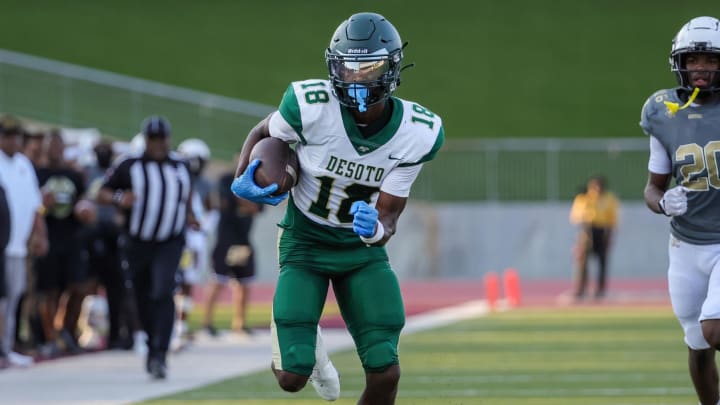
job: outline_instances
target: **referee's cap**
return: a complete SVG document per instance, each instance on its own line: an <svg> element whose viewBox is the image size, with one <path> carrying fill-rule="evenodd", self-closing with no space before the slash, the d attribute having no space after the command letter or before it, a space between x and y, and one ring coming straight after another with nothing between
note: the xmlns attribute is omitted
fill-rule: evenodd
<svg viewBox="0 0 720 405"><path fill-rule="evenodd" d="M171 127L169 121L164 117L158 115L154 115L145 119L142 125L142 132L146 137L151 138L162 138L169 137L171 133Z"/></svg>

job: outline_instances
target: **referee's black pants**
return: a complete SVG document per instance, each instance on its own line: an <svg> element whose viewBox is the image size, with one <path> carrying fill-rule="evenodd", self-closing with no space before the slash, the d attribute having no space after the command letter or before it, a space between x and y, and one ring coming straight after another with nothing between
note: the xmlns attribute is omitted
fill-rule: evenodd
<svg viewBox="0 0 720 405"><path fill-rule="evenodd" d="M184 246L184 236L179 236L167 241L161 242L147 242L129 238L126 254L126 258L133 278L133 282L139 315L142 326L148 336L148 359L157 358L164 360L169 347L175 316L174 293L176 286L175 276L181 257Z"/></svg>

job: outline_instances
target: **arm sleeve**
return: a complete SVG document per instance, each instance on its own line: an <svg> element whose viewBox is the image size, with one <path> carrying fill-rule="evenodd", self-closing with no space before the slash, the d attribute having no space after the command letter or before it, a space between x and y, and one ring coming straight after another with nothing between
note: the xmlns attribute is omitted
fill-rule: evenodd
<svg viewBox="0 0 720 405"><path fill-rule="evenodd" d="M650 136L650 155L648 163L648 170L653 173L660 174L667 174L671 173L671 169L672 163L665 148L659 140L655 136Z"/></svg>
<svg viewBox="0 0 720 405"><path fill-rule="evenodd" d="M272 136L283 140L288 143L300 142L306 144L303 134L303 122L300 104L296 96L294 84L292 83L287 87L277 111L273 113L269 123L269 131Z"/></svg>
<svg viewBox="0 0 720 405"><path fill-rule="evenodd" d="M410 166L400 166L390 171L384 180L381 186L381 191L399 197L408 197L413 183L419 174L423 164L417 164Z"/></svg>
<svg viewBox="0 0 720 405"><path fill-rule="evenodd" d="M272 136L288 143L295 143L301 141L301 138L295 128L287 122L283 115L278 110L272 114L269 123L269 131Z"/></svg>
<svg viewBox="0 0 720 405"><path fill-rule="evenodd" d="M652 130L650 122L651 106L652 108L651 101L652 97L646 100L641 110L641 116L639 124L645 134L652 135Z"/></svg>

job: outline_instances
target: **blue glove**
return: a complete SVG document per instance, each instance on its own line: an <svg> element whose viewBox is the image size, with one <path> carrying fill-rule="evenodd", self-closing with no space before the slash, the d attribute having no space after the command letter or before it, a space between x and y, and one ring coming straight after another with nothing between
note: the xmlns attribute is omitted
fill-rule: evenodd
<svg viewBox="0 0 720 405"><path fill-rule="evenodd" d="M269 204L275 206L288 197L288 192L278 196L270 195L277 190L278 185L274 183L264 188L260 188L254 181L254 174L256 169L260 164L260 160L256 159L251 162L242 175L234 179L231 185L231 190L235 196L257 203L264 204Z"/></svg>
<svg viewBox="0 0 720 405"><path fill-rule="evenodd" d="M364 201L357 201L352 204L350 211L350 214L354 216L353 223L353 231L359 235L366 238L370 238L375 235L378 218L378 211Z"/></svg>

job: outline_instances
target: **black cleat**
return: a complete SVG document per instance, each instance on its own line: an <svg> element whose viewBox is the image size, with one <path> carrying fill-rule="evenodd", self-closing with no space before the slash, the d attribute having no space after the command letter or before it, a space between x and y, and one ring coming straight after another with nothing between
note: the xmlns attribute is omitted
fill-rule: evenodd
<svg viewBox="0 0 720 405"><path fill-rule="evenodd" d="M166 378L167 374L167 367L164 360L157 358L151 358L147 365L147 370L151 377L156 380L161 380Z"/></svg>

